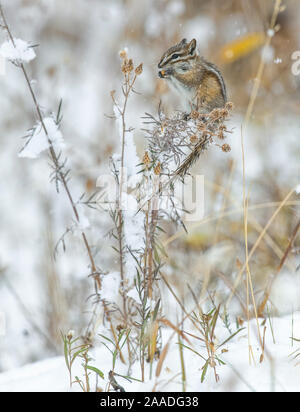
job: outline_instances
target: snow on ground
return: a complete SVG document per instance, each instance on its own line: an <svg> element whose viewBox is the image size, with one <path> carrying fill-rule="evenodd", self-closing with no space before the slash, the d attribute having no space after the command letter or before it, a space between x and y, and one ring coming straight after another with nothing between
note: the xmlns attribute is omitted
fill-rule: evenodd
<svg viewBox="0 0 300 412"><path fill-rule="evenodd" d="M264 362L260 363L261 349L256 336L256 319L250 321L250 339L255 363L249 364L248 336L247 325L244 325L245 329L229 341L224 347L227 351L218 356L227 364L216 367L220 379L217 384L212 370L208 370L204 383L200 383L202 371L203 360L192 351L184 350L184 355L187 378L187 391L205 392L242 392L246 391L269 392L298 392L300 388L300 366L291 354L298 349L300 350L300 345L296 341L292 343L291 336L300 338L300 311L291 315L271 319L272 329L268 320L266 323L265 348ZM0 391L16 392L47 391L51 392L62 391L69 391L68 378L64 357L55 357L46 360L31 364L0 374ZM173 339L160 376L156 380L155 375L156 364L153 368L153 376L150 380L146 372L146 379L144 383L117 378L118 383L128 392L151 391L155 385L156 391L177 392L182 391L178 345L176 339ZM94 359L91 364L104 372L105 380L98 379L98 387L104 389L107 382L108 373L111 369L112 360L105 345L102 345L92 351L91 355ZM216 336L223 340L228 332L223 325L218 325L216 331ZM127 374L126 368L118 361L115 371L123 376ZM135 364L131 373L132 378L140 378L139 364ZM205 350L194 340L194 349L198 351L205 357ZM81 376L82 372L79 363L74 366L73 375ZM165 329L163 335L165 343L172 333ZM91 388L95 391L95 378L91 376ZM72 391L80 390L78 385L74 383Z"/></svg>
<svg viewBox="0 0 300 412"><path fill-rule="evenodd" d="M64 146L63 157L67 156L72 178L70 186L76 202L85 190L90 195L100 174L107 174L109 156L120 151L120 141L116 126L108 116L114 113L109 91L121 87L119 50L125 46L136 64L144 63L143 75L137 80L137 93L128 104L127 124L134 129L130 135L128 165L135 169L136 151L140 157L146 144L141 117L146 111L156 115L159 99L167 111L177 110L178 98L163 89L157 78L157 63L163 51L176 39L196 37L202 54L215 61L222 38L229 42L248 30L241 13L221 10L221 19L204 11L182 17L192 2L178 0L170 2L130 0L126 6L123 1L99 0L32 1L4 0L3 4L14 33L29 41L16 39L16 50L2 31L0 56L18 63L23 62L31 75L50 137L58 151ZM0 323L0 391L68 391L68 376L63 357L59 330L77 329L80 333L85 330L92 304L87 298L93 291L86 255L81 244L81 230L86 230L90 241L94 246L96 262L109 275L104 278L103 298L113 299L119 287L118 267L111 243L105 236L112 227L106 213L97 213L79 204L80 224L75 224L68 200L62 190L59 195L49 178L51 172L45 150L49 144L35 114L28 89L18 68L7 62L0 72L1 133L0 272L0 317L6 321L6 336L2 336ZM255 336L255 321L251 322L251 339L257 366L249 366L247 329L230 341L221 357L227 365L217 367L221 383L215 384L213 373L208 373L204 384L199 383L204 361L188 350L184 350L187 374L187 390L203 391L280 390L299 391L300 366L289 355L299 346L296 341L292 347L290 336L300 337L300 312L295 313L292 326L292 312L300 310L299 293L300 288L299 273L289 268L280 273L274 284L271 302L283 317L273 319L275 345L267 322L265 363L259 364L260 349ZM292 102L300 94L296 75L294 95L284 82L281 74L261 83L276 85L277 97L262 88L257 102L267 104L265 110L256 109L254 121L245 132L245 174L250 190L252 204L280 200L294 187L299 197L299 115L292 108ZM227 160L235 162L236 171L232 177L232 195L241 203L243 171L240 128L246 108L237 106L232 123L233 132L228 140L233 150L226 156L217 148L210 150L197 166L207 181L218 181L218 176ZM244 242L241 230L232 234L231 242L210 247L211 238L195 255L205 256L206 247L213 252L211 260L220 264L229 280L234 272L231 260L242 259L239 247ZM157 390L181 391L179 354L177 340L173 339L162 373L157 382ZM299 215L294 204L280 214L278 225L269 234L282 253L287 245L294 217ZM253 75L251 60L245 72L223 71L230 95L244 94ZM111 364L110 354L97 337L99 346L93 352L93 364L105 373L105 381L99 380L99 386L105 387ZM136 245L142 223L128 215L126 231L127 243ZM156 378L149 379L147 374L146 384L120 379L120 383L127 391L152 391ZM53 251L57 241L70 228L66 240L66 253L62 253L61 246L54 262ZM61 128L57 127L51 116L63 98ZM178 282L173 267L165 266L165 270L173 284L183 285L184 271ZM205 213L210 216L217 208L206 189ZM281 57L285 65L267 63L269 69L286 65L289 76L290 49ZM172 301L163 316L175 322L178 315ZM270 248L271 261L264 263L271 266L265 278L275 271L279 261ZM261 272L262 257L255 254L252 260L255 272ZM24 151L17 157L25 143L21 138L33 127L33 133ZM263 227L270 217L268 210L264 214L254 213ZM224 327L218 325L217 336L220 341L229 334ZM176 248L169 253L181 264L182 255ZM139 365L134 365L131 376L140 378ZM119 361L115 371L125 375L126 370ZM163 329L163 346L172 332ZM300 254L288 257L298 267ZM282 113L269 106L268 100L275 101ZM81 374L81 366L76 364L74 374ZM226 168L225 185L231 179ZM255 292L260 292L262 285L255 285ZM194 340L194 347L205 353ZM134 299L136 294L133 289L129 296ZM257 239L250 233L252 243ZM224 290L222 282L217 288Z"/></svg>

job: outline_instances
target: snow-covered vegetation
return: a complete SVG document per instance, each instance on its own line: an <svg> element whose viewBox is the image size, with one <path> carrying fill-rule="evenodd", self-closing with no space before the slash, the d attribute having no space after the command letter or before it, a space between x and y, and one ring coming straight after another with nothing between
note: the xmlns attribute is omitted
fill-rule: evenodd
<svg viewBox="0 0 300 412"><path fill-rule="evenodd" d="M2 0L0 20L1 151L0 258L0 391L267 391L300 391L300 355L299 164L299 99L300 77L293 69L295 51L300 49L299 25L300 7L296 2L271 1L145 0ZM183 38L196 38L200 53L220 67L227 85L229 104L204 116L194 111L187 119L182 101L157 74L157 64L166 49Z"/></svg>

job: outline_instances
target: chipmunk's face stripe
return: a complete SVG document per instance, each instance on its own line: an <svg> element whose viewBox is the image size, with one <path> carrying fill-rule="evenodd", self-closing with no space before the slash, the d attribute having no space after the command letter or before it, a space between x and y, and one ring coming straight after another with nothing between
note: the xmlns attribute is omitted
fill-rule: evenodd
<svg viewBox="0 0 300 412"><path fill-rule="evenodd" d="M196 56L192 56L188 55L185 56L183 55L179 57L175 61L171 60L170 59L163 64L158 66L160 68L165 68L165 70L161 70L160 73L164 76L166 72L170 72L170 69L172 72L176 71L177 68L184 63L194 60ZM173 73L169 73L167 74L171 74Z"/></svg>
<svg viewBox="0 0 300 412"><path fill-rule="evenodd" d="M173 63L175 64L179 62L190 60L195 58L195 55L191 56L191 55L185 53L179 54L180 53L175 53L176 57L174 59L174 54L168 57L165 61L164 65L168 64L169 63Z"/></svg>
<svg viewBox="0 0 300 412"><path fill-rule="evenodd" d="M196 42L194 39L189 43L188 44L185 38L181 42L167 50L167 51L162 57L158 65L158 68L162 68L167 65L170 64L170 65L175 64L175 63L184 61L189 60L192 58L196 57Z"/></svg>

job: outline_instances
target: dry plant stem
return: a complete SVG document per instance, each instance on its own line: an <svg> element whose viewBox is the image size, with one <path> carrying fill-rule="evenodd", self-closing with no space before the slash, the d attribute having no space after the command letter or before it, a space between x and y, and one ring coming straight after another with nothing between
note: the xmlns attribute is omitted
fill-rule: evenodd
<svg viewBox="0 0 300 412"><path fill-rule="evenodd" d="M6 285L8 289L14 297L16 301L20 307L24 316L28 322L32 327L45 341L49 347L50 348L55 352L53 353L57 353L57 349L50 337L45 334L41 329L35 321L34 316L30 313L20 297L9 281L5 273L5 269L0 269L0 273L2 276L1 280L3 280Z"/></svg>
<svg viewBox="0 0 300 412"><path fill-rule="evenodd" d="M144 288L145 294L146 292L149 297L149 291L150 293L149 286L149 282L150 280L148 276L148 281L147 283L148 269L148 259L149 239L149 221L150 205L150 201L148 201L147 204L147 209L145 213L145 245L144 264Z"/></svg>
<svg viewBox="0 0 300 412"><path fill-rule="evenodd" d="M170 336L162 351L157 365L156 370L155 377L156 375L156 380L158 379L162 370L163 363L166 358L172 339L178 334L183 337L179 332L183 326L184 323L186 319L190 319L196 328L201 332L200 328L198 326L193 320L192 316L193 312L197 309L198 309L202 315L202 312L199 303L200 302L197 302L190 312L186 312L185 308L184 307L175 295L175 296L174 296L182 308L184 313L184 315L182 319L179 324L178 324L176 329L173 328L173 332ZM154 387L152 391L156 391L157 382L155 382ZM169 285L166 283L172 294L174 295Z"/></svg>
<svg viewBox="0 0 300 412"><path fill-rule="evenodd" d="M122 201L122 197L124 181L124 163L125 147L126 125L126 119L125 119L128 100L130 94L132 90L137 77L135 74L131 82L128 72L124 74L125 81L124 86L122 89L124 97L124 104L121 110L113 97L114 103L118 110L122 120L122 130L121 153L121 161L120 176L119 185L118 212L118 235L120 258L120 268L121 284L123 304L124 319L127 327L128 321L126 298L125 289L124 256L123 233L123 224Z"/></svg>
<svg viewBox="0 0 300 412"><path fill-rule="evenodd" d="M236 289L241 279L241 277L245 270L247 265L252 257L264 236L268 229L271 225L281 210L287 203L289 199L293 194L294 193L294 189L292 189L285 198L282 202L280 202L278 207L269 220L257 239L250 252L246 261L240 270L237 276L234 286L233 293ZM234 295L232 293L228 299L227 304L229 304L233 296Z"/></svg>
<svg viewBox="0 0 300 412"><path fill-rule="evenodd" d="M191 225L187 228L191 231L203 225L203 224L211 222L220 218L228 217L233 215L239 213L243 212L243 207L237 207L237 208L213 215L209 216L201 221ZM282 202L267 202L265 203L259 203L248 207L248 210L255 210L269 208L273 208L282 205ZM171 243L183 236L186 236L186 231L180 229L178 232L168 238L163 242L163 246L166 247ZM289 201L286 198L283 206L300 206L300 201ZM293 194L294 190L289 193L289 198Z"/></svg>
<svg viewBox="0 0 300 412"><path fill-rule="evenodd" d="M146 236L145 248L144 269L144 284L147 295L150 299L152 298L153 276L153 251L154 237L157 220L156 221L158 212L159 211L151 209L151 203L153 202L148 201L148 208L146 212L146 220L145 218L146 224L145 230Z"/></svg>
<svg viewBox="0 0 300 412"><path fill-rule="evenodd" d="M178 339L179 353L181 368L182 390L182 392L186 392L186 372L184 358L183 348L181 342L182 344L181 338L179 333L178 335Z"/></svg>
<svg viewBox="0 0 300 412"><path fill-rule="evenodd" d="M255 101L257 97L262 78L263 73L265 65L264 54L263 52L261 58L259 65L251 95L244 122L245 130L248 125L253 111ZM281 4L282 0L275 0L275 3L271 20L269 30L273 31L275 28L278 15L280 12ZM271 35L267 35L266 41L264 46L264 50L268 49L271 43L272 37Z"/></svg>
<svg viewBox="0 0 300 412"><path fill-rule="evenodd" d="M152 298L153 278L153 249L155 242L155 234L158 221L158 198L154 196L151 200L148 201L148 208L146 214L146 248L147 276L148 281L147 284L147 294L150 299ZM159 185L159 176L154 175L154 179L153 190L153 194L156 192Z"/></svg>
<svg viewBox="0 0 300 412"><path fill-rule="evenodd" d="M210 182L206 178L205 184L212 188L216 191L221 193L224 195L224 199L230 199L234 205L238 206L239 202L234 199L229 193L226 189L216 183ZM268 233L265 234L264 240L267 246L270 247L280 260L284 256L284 252L281 249ZM248 220L256 231L260 234L263 228L260 224L255 218L255 217L250 215L249 212L250 209L248 207ZM294 271L295 267L288 261L284 261L285 265L290 269L288 270ZM218 227L221 221L222 215L218 220L217 226L216 233L218 233ZM224 212L226 210L224 201L224 205L220 212Z"/></svg>
<svg viewBox="0 0 300 412"><path fill-rule="evenodd" d="M227 190L219 185L213 182L209 182L208 179L205 179L205 185L207 185L223 195L224 195L224 204L220 212L224 212L226 210L225 203L225 199L231 200L234 205L238 206L239 202L234 199L229 193L229 185ZM265 233L264 241L268 247L270 247L275 254L280 260L284 256L284 252L281 249L268 233ZM255 218L256 217L249 214L249 207L248 209L248 220L256 232L260 233L264 229L260 224ZM285 265L290 269L288 270L294 271L295 267L288 261L284 261ZM219 219L218 217L218 222L216 226L216 232L218 235L218 227L220 224L222 217L221 215Z"/></svg>
<svg viewBox="0 0 300 412"><path fill-rule="evenodd" d="M191 316L190 316L192 312L188 313L185 308L183 303L180 300L167 280L165 275L160 271L160 275L167 287L170 292L174 298L181 308L184 314L185 314L185 318L183 319L189 318L189 319L195 328L201 333L201 331L198 325ZM196 306L201 314L203 314L202 313L199 302L197 302Z"/></svg>
<svg viewBox="0 0 300 412"><path fill-rule="evenodd" d="M268 302L272 287L273 283L277 276L280 272L292 248L294 242L296 238L298 232L300 228L300 220L299 220L294 229L291 238L284 254L276 271L275 275L270 278L267 286L261 303L258 308L258 314L259 316L263 316L264 309L267 302Z"/></svg>
<svg viewBox="0 0 300 412"><path fill-rule="evenodd" d="M124 257L123 226L122 198L124 181L124 166L125 144L125 139L127 130L126 127L126 112L128 100L131 93L137 77L137 74L135 74L131 82L130 77L130 73L124 71L124 79L125 81L122 90L124 97L124 101L122 109L120 108L115 99L113 93L111 94L113 102L119 113L121 117L122 123L121 153L121 165L120 170L119 189L119 193L117 202L118 224L117 230L118 234L120 268L121 284L122 295L123 305L123 314L126 327L127 329L128 325L127 300L125 289L125 278L124 265L125 261ZM129 359L129 363L131 363L131 356L130 343L128 338L126 341Z"/></svg>
<svg viewBox="0 0 300 412"><path fill-rule="evenodd" d="M243 129L241 126L241 140L242 154L243 176L243 195L244 217L244 232L245 246L246 268L246 277L247 299L247 306L248 328L249 355L249 362L251 365L251 356L254 360L254 357L250 340L250 328L249 297L250 292L251 294L252 302L255 313L256 320L257 324L257 330L262 350L263 352L263 346L261 336L260 329L258 321L257 311L253 288L252 280L249 263L248 235L248 200L249 196L246 197L246 192L245 194L246 186L245 161L244 141L243 136Z"/></svg>

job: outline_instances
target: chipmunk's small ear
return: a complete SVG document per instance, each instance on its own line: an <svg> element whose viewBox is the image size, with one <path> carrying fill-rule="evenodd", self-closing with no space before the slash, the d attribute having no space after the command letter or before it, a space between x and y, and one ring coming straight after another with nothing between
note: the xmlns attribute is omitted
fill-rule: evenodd
<svg viewBox="0 0 300 412"><path fill-rule="evenodd" d="M196 47L197 46L196 39L192 39L188 45L189 54L193 55L195 53Z"/></svg>

